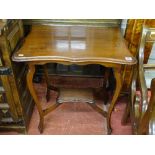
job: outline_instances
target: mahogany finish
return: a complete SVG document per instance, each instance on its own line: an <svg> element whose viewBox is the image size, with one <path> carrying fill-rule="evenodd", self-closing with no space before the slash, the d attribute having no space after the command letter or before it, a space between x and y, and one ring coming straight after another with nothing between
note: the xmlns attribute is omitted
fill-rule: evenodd
<svg viewBox="0 0 155 155"><path fill-rule="evenodd" d="M40 132L43 132L43 128L44 116L48 113L56 108L60 104L56 103L54 106L47 108L49 109L42 110L40 102L35 92L33 85L32 80L35 70L35 64L44 64L54 62L68 65L75 64L80 65L95 64L99 64L108 67L112 67L113 69L116 80L116 88L108 111L107 118L107 123L108 133L110 134L112 130L110 124L111 114L120 92L123 82L125 70L125 65L132 65L136 64L136 60L130 53L125 44L119 28L96 27L76 26L47 26L33 25L30 33L27 37L22 47L13 55L12 60L19 62L27 62L29 67L29 71L27 75L27 81L30 92L33 97L38 109L40 116L40 122L39 126Z"/></svg>
<svg viewBox="0 0 155 155"><path fill-rule="evenodd" d="M91 63L104 62L109 62L117 64L117 63L122 64L129 64L131 65L135 63L135 60L130 53L125 45L124 41L119 28L104 28L100 27L68 26L42 26L36 25L32 27L31 33L27 37L24 44L19 51L14 54L13 59L15 61L40 61L47 60L59 63ZM127 59L126 57L130 57L128 61Z"/></svg>

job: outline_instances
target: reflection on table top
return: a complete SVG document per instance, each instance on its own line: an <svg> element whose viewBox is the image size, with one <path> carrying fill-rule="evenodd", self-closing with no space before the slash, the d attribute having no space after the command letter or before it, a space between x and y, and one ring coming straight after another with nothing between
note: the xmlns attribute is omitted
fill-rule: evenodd
<svg viewBox="0 0 155 155"><path fill-rule="evenodd" d="M125 44L124 40L122 36L119 28L94 27L78 26L48 26L34 25L29 35L27 36L23 45L13 56L13 61L40 61L51 60L66 61L74 63L79 62L109 62L121 64L135 64L136 62L135 58L131 55L128 49Z"/></svg>

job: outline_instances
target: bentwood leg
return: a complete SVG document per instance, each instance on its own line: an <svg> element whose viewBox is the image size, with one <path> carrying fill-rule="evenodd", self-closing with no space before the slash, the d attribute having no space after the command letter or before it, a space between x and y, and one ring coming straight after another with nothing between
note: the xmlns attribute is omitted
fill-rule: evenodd
<svg viewBox="0 0 155 155"><path fill-rule="evenodd" d="M120 91L122 87L123 78L121 72L121 68L114 68L114 74L116 81L116 86L114 94L111 102L110 105L108 112L107 119L107 126L108 134L111 134L112 131L111 126L111 114L117 100L120 93Z"/></svg>
<svg viewBox="0 0 155 155"><path fill-rule="evenodd" d="M39 126L38 127L41 134L43 131L44 116L43 113L42 108L37 96L34 88L33 83L32 81L35 70L35 65L29 64L27 65L29 65L29 69L27 75L27 82L29 90L33 98L38 110L40 118Z"/></svg>

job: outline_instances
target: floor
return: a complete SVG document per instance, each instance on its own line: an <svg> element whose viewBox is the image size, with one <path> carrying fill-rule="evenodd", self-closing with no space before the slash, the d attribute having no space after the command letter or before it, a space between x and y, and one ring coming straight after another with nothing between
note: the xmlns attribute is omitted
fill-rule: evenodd
<svg viewBox="0 0 155 155"><path fill-rule="evenodd" d="M45 118L43 135L106 135L107 133L106 124L106 120L102 115L95 111L88 105L85 103L65 103L61 105L56 109L56 110L51 113L48 114ZM130 120L125 126L121 125L121 121L127 101L127 97L120 97L114 109L112 114L111 123L113 131L112 134L115 135L130 135L131 133L131 127ZM55 102L57 96L57 92L51 91L51 98L49 102L47 103L45 98L46 90L46 85L44 82L40 84L34 84L37 92L37 94L41 102L43 107L46 107ZM40 134L38 130L39 116L36 108L35 106L33 113L30 123L28 133L28 135L38 135ZM104 106L102 98L96 97L96 104L97 104L107 110L108 106ZM2 132L1 134L9 135L12 134L17 134L19 133L11 132ZM90 82L90 86L91 85L95 84L96 87L97 81L95 82ZM64 78L61 82L65 83L65 79ZM76 79L74 82L77 83ZM89 81L86 82L89 83Z"/></svg>

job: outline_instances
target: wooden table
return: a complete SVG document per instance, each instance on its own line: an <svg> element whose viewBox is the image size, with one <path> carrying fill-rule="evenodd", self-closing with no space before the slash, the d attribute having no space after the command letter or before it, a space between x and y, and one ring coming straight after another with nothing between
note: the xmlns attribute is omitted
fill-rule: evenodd
<svg viewBox="0 0 155 155"><path fill-rule="evenodd" d="M122 36L119 28L94 27L78 26L47 26L34 25L29 35L25 39L23 46L13 55L12 60L18 62L27 62L29 69L27 76L27 82L30 92L33 97L40 115L40 122L39 126L41 133L43 129L43 124L44 116L58 106L58 104L47 109L42 110L41 106L33 86L32 80L35 70L35 65L43 65L47 63L58 63L68 65L74 64L81 65L94 64L98 64L102 65L106 67L113 67L114 75L116 79L116 86L113 97L111 101L107 116L107 125L108 133L110 134L112 130L110 124L111 114L120 92L123 83L124 73L124 69L126 65L132 65L136 64L136 60L130 53L128 49L125 44L124 40Z"/></svg>

